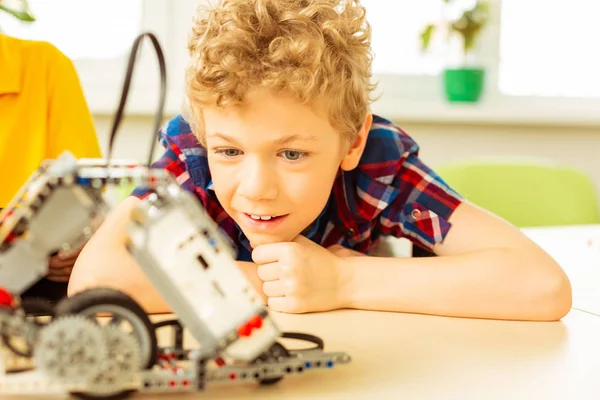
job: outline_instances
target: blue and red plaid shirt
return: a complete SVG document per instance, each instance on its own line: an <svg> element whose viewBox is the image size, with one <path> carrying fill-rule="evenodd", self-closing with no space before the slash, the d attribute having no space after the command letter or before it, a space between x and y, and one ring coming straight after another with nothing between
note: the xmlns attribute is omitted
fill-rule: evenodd
<svg viewBox="0 0 600 400"><path fill-rule="evenodd" d="M319 216L304 233L311 240L325 247L337 244L368 254L383 234L407 238L418 246L431 251L434 245L442 241L450 228L449 217L463 199L433 171L418 158L419 145L403 131L388 120L375 116L359 166L351 171L338 171L328 202ZM220 205L213 190L206 149L200 145L187 122L180 116L176 116L165 124L159 133L159 139L166 151L152 166L170 171L182 187L196 195L208 213L237 247L238 260L250 261L251 250L249 242L239 227ZM142 190L135 190L133 195L143 198L147 193Z"/></svg>

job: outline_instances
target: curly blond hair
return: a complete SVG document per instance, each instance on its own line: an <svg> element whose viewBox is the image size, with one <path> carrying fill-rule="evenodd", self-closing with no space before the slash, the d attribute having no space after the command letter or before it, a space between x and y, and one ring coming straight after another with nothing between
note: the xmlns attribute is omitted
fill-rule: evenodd
<svg viewBox="0 0 600 400"><path fill-rule="evenodd" d="M198 9L188 47L191 58L186 73L186 91L190 124L202 142L202 108L209 106L229 106L242 104L247 92L254 88L268 88L276 93L282 93L310 106L322 99L330 122L334 128L351 140L361 128L368 113L371 95L376 86L371 82L371 29L365 17L367 11L355 0L220 0L216 6Z"/></svg>

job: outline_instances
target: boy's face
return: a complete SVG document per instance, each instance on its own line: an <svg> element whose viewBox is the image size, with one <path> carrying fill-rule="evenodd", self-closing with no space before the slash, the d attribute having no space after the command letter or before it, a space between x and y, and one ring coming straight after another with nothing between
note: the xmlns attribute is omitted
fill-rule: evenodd
<svg viewBox="0 0 600 400"><path fill-rule="evenodd" d="M285 97L275 97L265 90L256 90L249 94L243 107L209 108L203 109L205 140L214 189L218 199L225 210L238 224L254 248L262 244L286 241L291 241L313 222L323 209L330 195L334 179L342 161L348 157L350 143L331 126L326 116L317 114L313 109Z"/></svg>

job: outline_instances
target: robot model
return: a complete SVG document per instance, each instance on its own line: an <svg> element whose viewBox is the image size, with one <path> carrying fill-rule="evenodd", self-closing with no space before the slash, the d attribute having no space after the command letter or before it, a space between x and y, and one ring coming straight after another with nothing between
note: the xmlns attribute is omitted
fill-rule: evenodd
<svg viewBox="0 0 600 400"><path fill-rule="evenodd" d="M350 362L350 357L344 352L326 353L320 338L308 334L280 332L259 295L237 267L231 245L192 194L182 189L167 171L150 168L136 162L77 159L65 152L59 159L46 161L0 214L0 335L8 365L11 357L28 360L29 369L0 371L0 394L44 393L55 390L85 399L120 399L136 392L167 392L203 391L208 383L254 381L260 384L272 384L289 375ZM96 288L83 291L52 306L36 306L23 300L20 295L47 274L47 258L58 251L68 252L78 248L94 233L111 210L105 192L110 186L125 184L150 189L151 193L133 212L127 228L127 249L174 312L177 318L153 323L140 305L130 296L111 288ZM313 347L303 350L289 350L280 343L279 338L299 339L314 343ZM165 347L157 345L157 329L172 329L172 342ZM184 341L184 329L201 345L187 348Z"/></svg>

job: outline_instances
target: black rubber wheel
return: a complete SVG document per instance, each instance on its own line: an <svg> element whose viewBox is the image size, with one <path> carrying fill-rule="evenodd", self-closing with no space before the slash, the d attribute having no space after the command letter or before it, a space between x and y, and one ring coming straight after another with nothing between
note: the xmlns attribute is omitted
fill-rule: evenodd
<svg viewBox="0 0 600 400"><path fill-rule="evenodd" d="M50 322L54 315L54 307L51 302L40 298L28 298L21 301L21 309L25 314L25 318L40 328ZM29 343L26 339L22 338L26 341L24 348L13 343L13 339L7 335L3 334L0 336L2 341L7 348L16 355L21 357L28 358L32 357L35 343ZM39 319L40 316L43 319ZM44 320L45 317L48 320Z"/></svg>
<svg viewBox="0 0 600 400"><path fill-rule="evenodd" d="M262 362L269 362L278 361L282 357L289 357L289 352L283 345L276 341L270 348L255 360L254 359L253 365ZM278 382L283 379L283 376L279 376L279 377L260 379L259 380L260 385L272 385Z"/></svg>
<svg viewBox="0 0 600 400"><path fill-rule="evenodd" d="M135 390L126 390L113 395L104 396L100 395L94 395L88 394L81 392L71 392L70 395L76 398L87 400L121 400L129 397L135 393Z"/></svg>
<svg viewBox="0 0 600 400"><path fill-rule="evenodd" d="M143 362L140 368L145 369L149 369L156 364L158 348L156 335L154 327L145 311L133 298L122 292L114 289L106 288L94 288L78 293L71 297L64 299L58 303L55 309L55 317L71 314L78 314L93 317L98 313L112 312L114 314L122 314L127 316L126 320L131 324L139 343ZM117 317L114 317L110 322L116 322ZM119 316L119 323L123 320Z"/></svg>
<svg viewBox="0 0 600 400"><path fill-rule="evenodd" d="M43 317L53 317L55 304L52 302L46 299L38 297L33 297L29 298L23 298L21 301L21 307L25 312L28 316Z"/></svg>

